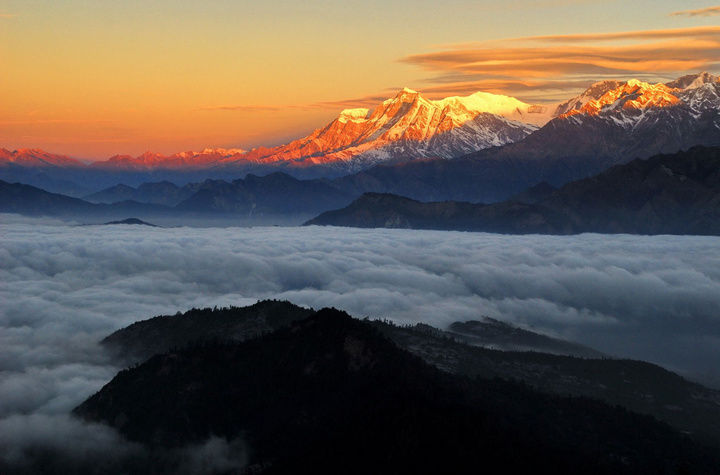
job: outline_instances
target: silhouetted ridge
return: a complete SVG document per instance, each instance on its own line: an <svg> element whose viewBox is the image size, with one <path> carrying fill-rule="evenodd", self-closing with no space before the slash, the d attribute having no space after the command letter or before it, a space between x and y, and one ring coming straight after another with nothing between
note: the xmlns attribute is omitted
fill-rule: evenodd
<svg viewBox="0 0 720 475"><path fill-rule="evenodd" d="M366 227L387 227L466 230L511 233L569 234L587 232L610 233L720 235L720 148L694 147L687 151L669 155L660 155L644 160L636 160L624 165L618 165L596 176L569 183L555 191L548 185L539 185L508 201L486 205L452 201L423 203L404 197L388 194L366 193L345 208L326 212L307 222L309 224Z"/></svg>
<svg viewBox="0 0 720 475"><path fill-rule="evenodd" d="M126 218L126 219L104 223L106 225L114 225L118 224L131 225L143 225L153 227L157 227L156 225L146 222L137 218Z"/></svg>
<svg viewBox="0 0 720 475"><path fill-rule="evenodd" d="M142 361L155 354L187 346L199 342L219 340L241 341L273 331L294 321L306 318L314 312L310 309L300 307L285 301L266 300L247 307L212 308L196 309L167 316L160 316L138 322L115 332L102 340L102 344L123 361Z"/></svg>

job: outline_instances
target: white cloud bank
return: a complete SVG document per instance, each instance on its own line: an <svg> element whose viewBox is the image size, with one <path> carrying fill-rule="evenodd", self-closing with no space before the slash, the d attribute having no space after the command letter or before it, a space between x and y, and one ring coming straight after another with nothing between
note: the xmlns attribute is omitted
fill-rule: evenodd
<svg viewBox="0 0 720 475"><path fill-rule="evenodd" d="M556 334L616 355L650 360L716 384L720 381L715 362L720 361L720 240L715 237L630 236L585 235L569 237L539 236L507 236L477 233L329 228L152 228L140 226L68 226L49 221L18 219L4 214L0 219L0 431L21 414L52 417L64 414L106 383L116 371L98 350L97 341L114 330L141 319L202 306L247 305L263 298L282 298L311 307L336 306L356 316L384 317L399 321L423 321L439 326L484 315Z"/></svg>

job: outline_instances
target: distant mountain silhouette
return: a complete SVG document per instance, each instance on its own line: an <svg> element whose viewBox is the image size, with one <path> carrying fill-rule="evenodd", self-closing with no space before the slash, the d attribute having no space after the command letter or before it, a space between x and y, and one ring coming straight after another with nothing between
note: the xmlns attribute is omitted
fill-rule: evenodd
<svg viewBox="0 0 720 475"><path fill-rule="evenodd" d="M167 214L173 212L170 208L131 201L123 201L111 204L94 204L83 200L45 191L32 186L16 183L8 183L0 180L0 212L17 213L27 215L113 217L139 213L160 214Z"/></svg>
<svg viewBox="0 0 720 475"><path fill-rule="evenodd" d="M325 212L305 223L307 225L326 225L368 228L397 228L478 231L501 233L571 233L572 229L562 215L558 215L536 205L512 202L507 202L488 205L449 201L424 203L400 196L390 194L366 193L345 208Z"/></svg>
<svg viewBox="0 0 720 475"><path fill-rule="evenodd" d="M175 207L179 210L198 212L224 212L248 214L257 213L281 214L318 212L327 209L333 205L341 205L349 203L355 196L341 191L322 180L299 180L283 173L277 172L262 177L250 174L244 178L229 182L221 180L208 180L179 187L169 182L145 183L136 188L125 185L117 185L84 197L88 201L108 203L131 199L136 201L159 204Z"/></svg>
<svg viewBox="0 0 720 475"><path fill-rule="evenodd" d="M695 147L687 151L669 155L661 155L616 166L594 177L572 182L557 190L546 184L533 188L509 201L487 205L456 202L423 203L395 195L367 193L346 208L326 212L311 220L307 224L365 227L391 227L468 230L495 232L564 234L586 232L612 233L720 235L720 148Z"/></svg>
<svg viewBox="0 0 720 475"><path fill-rule="evenodd" d="M246 470L255 473L477 473L479 467L490 472L525 473L538 471L558 473L701 473L713 470L720 461L717 455L648 416L642 416L587 399L544 395L518 383L488 379L472 379L442 372L397 346L368 322L358 321L335 309L325 309L272 333L239 343L208 342L153 357L141 365L122 371L99 392L79 406L74 413L82 418L112 425L128 438L150 447L175 447L202 441L213 435L244 442L248 458Z"/></svg>
<svg viewBox="0 0 720 475"><path fill-rule="evenodd" d="M144 213L146 217L160 215L182 216L187 215L223 215L248 217L282 215L298 215L305 218L322 211L350 203L355 196L337 189L323 180L300 180L279 172L264 176L249 175L245 178L228 182L220 180L208 180L179 187L167 182L143 184L137 188L124 185L118 185L86 197L96 203L49 192L28 185L14 184L0 181L0 211L38 215L99 215L110 212L113 216Z"/></svg>
<svg viewBox="0 0 720 475"><path fill-rule="evenodd" d="M321 180L299 180L284 173L275 172L262 177L250 174L243 179L234 180L230 183L222 181L206 181L197 186L197 191L177 205L176 209L184 211L237 213L246 215L263 214L308 214L328 209L334 205L344 205L353 200L354 196L338 189Z"/></svg>
<svg viewBox="0 0 720 475"><path fill-rule="evenodd" d="M112 221L104 223L106 225L115 225L119 224L128 225L143 225L153 227L157 227L156 225L143 221L137 218L127 218L122 220Z"/></svg>

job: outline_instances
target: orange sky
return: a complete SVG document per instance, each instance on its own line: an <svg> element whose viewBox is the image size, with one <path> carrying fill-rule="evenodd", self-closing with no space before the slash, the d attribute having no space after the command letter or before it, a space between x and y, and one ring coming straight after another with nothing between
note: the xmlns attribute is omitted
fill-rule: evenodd
<svg viewBox="0 0 720 475"><path fill-rule="evenodd" d="M164 0L148 1L74 0L2 0L0 6L0 144L7 148L36 147L81 158L102 159L116 153L138 154L148 150L166 153L214 146L247 148L281 143L321 126L345 107L371 104L404 85L436 97L485 90L513 95L529 102L565 97L596 79L637 76L655 81L702 69L716 71L720 50L720 8L702 1L593 2L578 0L443 1L320 1L300 2L277 0L263 2Z"/></svg>

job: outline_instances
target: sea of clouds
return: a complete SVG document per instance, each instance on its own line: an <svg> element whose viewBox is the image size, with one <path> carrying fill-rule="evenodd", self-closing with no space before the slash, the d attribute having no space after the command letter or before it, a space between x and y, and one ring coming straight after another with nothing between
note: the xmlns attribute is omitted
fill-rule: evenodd
<svg viewBox="0 0 720 475"><path fill-rule="evenodd" d="M442 327L452 322L488 316L583 343L610 354L653 361L710 385L720 386L720 239L715 237L606 235L554 236L513 236L479 233L399 230L367 230L325 227L154 228L143 226L82 226L2 215L0 224L0 457L21 457L24 444L53 443L58 438L41 434L66 432L89 446L118 443L115 435L104 428L81 426L67 418L67 412L105 384L117 370L99 349L97 342L111 332L138 320L203 306L246 305L265 298L279 298L310 307L336 306L356 316L384 317L400 322L425 322Z"/></svg>

